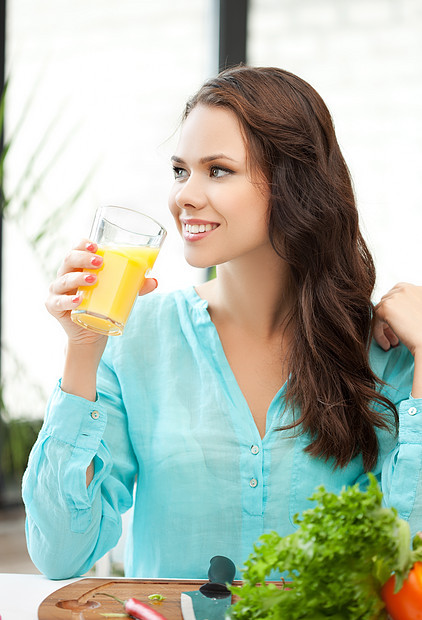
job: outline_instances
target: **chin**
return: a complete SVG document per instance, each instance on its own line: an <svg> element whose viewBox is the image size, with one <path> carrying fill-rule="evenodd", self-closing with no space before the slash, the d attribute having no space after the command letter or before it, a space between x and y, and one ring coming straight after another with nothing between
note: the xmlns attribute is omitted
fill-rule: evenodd
<svg viewBox="0 0 422 620"><path fill-rule="evenodd" d="M215 265L208 263L210 262L199 261L192 259L189 258L185 256L185 259L188 264L192 267L206 269Z"/></svg>
<svg viewBox="0 0 422 620"><path fill-rule="evenodd" d="M191 252L185 252L184 255L186 262L192 267L206 269L215 265L216 263L206 259L205 257L196 256L192 256Z"/></svg>
<svg viewBox="0 0 422 620"><path fill-rule="evenodd" d="M225 252L219 252L215 251L211 252L199 251L194 251L197 249L185 246L184 251L184 256L186 261L190 266L198 268L206 269L227 262L231 257Z"/></svg>

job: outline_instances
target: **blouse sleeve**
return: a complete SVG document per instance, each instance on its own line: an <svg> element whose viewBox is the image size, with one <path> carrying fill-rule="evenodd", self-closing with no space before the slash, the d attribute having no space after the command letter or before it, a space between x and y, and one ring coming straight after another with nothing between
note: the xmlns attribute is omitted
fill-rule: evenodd
<svg viewBox="0 0 422 620"><path fill-rule="evenodd" d="M418 531L422 531L422 399L409 398L400 402L398 407L399 417L399 431L398 440L394 448L385 459L382 467L381 482L385 503L396 508L400 517L408 521L413 535Z"/></svg>
<svg viewBox="0 0 422 620"><path fill-rule="evenodd" d="M380 465L381 483L385 504L396 508L400 517L408 521L413 535L422 528L422 399L415 399L411 397L414 365L412 354L401 344L397 349L393 349L386 353L377 347L375 351L375 372L385 383L381 391L396 405L399 417L399 432L395 440L380 440L381 461Z"/></svg>
<svg viewBox="0 0 422 620"><path fill-rule="evenodd" d="M45 421L31 453L23 480L23 498L27 511L26 533L29 552L34 564L50 579L68 578L86 573L98 559L115 546L121 534L121 514L130 508L137 467L128 433L127 421L117 378L111 368L102 361L98 375L98 393L96 403L63 392L58 384L48 403ZM94 476L87 489L86 485L86 471L92 460L94 464Z"/></svg>

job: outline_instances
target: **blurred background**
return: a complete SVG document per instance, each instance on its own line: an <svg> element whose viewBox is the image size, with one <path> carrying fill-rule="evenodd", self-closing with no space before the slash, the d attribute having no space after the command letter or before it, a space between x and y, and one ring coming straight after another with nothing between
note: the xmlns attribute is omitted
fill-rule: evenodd
<svg viewBox="0 0 422 620"><path fill-rule="evenodd" d="M98 205L115 204L135 208L152 215L168 228L168 237L154 269L161 292L200 282L206 274L185 264L181 244L167 210L167 195L173 179L169 158L175 146L180 116L187 98L208 78L225 65L245 61L252 65L278 65L308 80L323 97L334 117L338 138L354 181L363 230L377 264L378 276L375 299L399 280L421 284L420 232L422 225L422 5L420 0L169 0L154 2L140 0L0 0L5 6L4 86L1 113L3 140L1 167L2 196L0 482L0 572L37 572L26 554L23 511L20 501L20 484L28 453L42 420L45 403L61 372L65 336L43 308L48 286L66 250L88 233L93 213Z"/></svg>

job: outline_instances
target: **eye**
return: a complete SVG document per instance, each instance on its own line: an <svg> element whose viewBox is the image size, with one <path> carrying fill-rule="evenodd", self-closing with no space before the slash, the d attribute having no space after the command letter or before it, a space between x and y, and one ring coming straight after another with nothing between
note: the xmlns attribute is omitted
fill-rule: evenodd
<svg viewBox="0 0 422 620"><path fill-rule="evenodd" d="M210 169L210 176L214 178L221 178L225 176L233 173L233 171L227 168L226 168L219 166L212 166Z"/></svg>
<svg viewBox="0 0 422 620"><path fill-rule="evenodd" d="M183 179L187 177L187 171L183 168L175 166L173 166L173 170L174 178L177 179Z"/></svg>

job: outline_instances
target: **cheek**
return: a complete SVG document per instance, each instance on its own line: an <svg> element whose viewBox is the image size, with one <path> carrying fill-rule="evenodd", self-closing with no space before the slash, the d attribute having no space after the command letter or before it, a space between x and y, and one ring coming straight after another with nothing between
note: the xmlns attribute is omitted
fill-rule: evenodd
<svg viewBox="0 0 422 620"><path fill-rule="evenodd" d="M169 195L168 201L168 205L170 212L175 220L178 227L179 229L180 227L179 214L179 209L176 203L175 196L175 191L172 190Z"/></svg>

